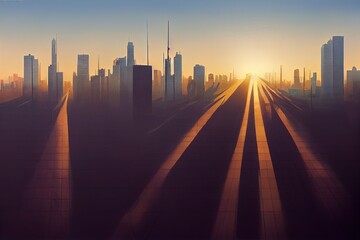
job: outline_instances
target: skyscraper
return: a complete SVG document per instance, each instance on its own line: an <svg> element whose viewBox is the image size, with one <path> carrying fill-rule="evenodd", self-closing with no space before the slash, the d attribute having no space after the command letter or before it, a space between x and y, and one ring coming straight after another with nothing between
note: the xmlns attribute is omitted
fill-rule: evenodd
<svg viewBox="0 0 360 240"><path fill-rule="evenodd" d="M64 93L63 88L64 90L63 85L64 85L63 78L63 72L57 72L56 75L56 92L57 90L56 95L57 101L60 101Z"/></svg>
<svg viewBox="0 0 360 240"><path fill-rule="evenodd" d="M332 60L333 58L332 53L333 55L332 48L332 40L329 40L327 43L322 46L321 51L321 79L322 95L327 96L332 96L333 94L333 69Z"/></svg>
<svg viewBox="0 0 360 240"><path fill-rule="evenodd" d="M174 72L175 90L175 98L178 98L182 96L182 56L180 53L176 53L175 57L174 58Z"/></svg>
<svg viewBox="0 0 360 240"><path fill-rule="evenodd" d="M29 54L30 55L24 56L24 76L23 91L23 95L27 97L31 97L33 98L39 85L39 75L38 61L34 56Z"/></svg>
<svg viewBox="0 0 360 240"><path fill-rule="evenodd" d="M57 72L57 42L56 42L57 40L56 39L52 39L52 63L51 63L54 67L55 65L55 72Z"/></svg>
<svg viewBox="0 0 360 240"><path fill-rule="evenodd" d="M344 95L344 37L342 36L334 36L333 39L333 91L333 96L338 97L343 97Z"/></svg>
<svg viewBox="0 0 360 240"><path fill-rule="evenodd" d="M311 78L311 94L314 95L316 94L316 86L317 78L317 74L318 73L314 72L312 77Z"/></svg>
<svg viewBox="0 0 360 240"><path fill-rule="evenodd" d="M126 93L130 87L128 86L127 69L127 60L126 55L125 57L119 58L117 58L115 64L117 67L119 71L119 83L120 95L122 96L126 95Z"/></svg>
<svg viewBox="0 0 360 240"><path fill-rule="evenodd" d="M48 92L49 100L52 102L56 103L62 98L63 94L63 73L58 71L57 67L58 69L57 63L58 65L57 58L57 41L56 39L52 39L51 46L51 57L52 61L51 64L48 69Z"/></svg>
<svg viewBox="0 0 360 240"><path fill-rule="evenodd" d="M300 80L299 69L295 69L294 72L294 88L300 89L301 87Z"/></svg>
<svg viewBox="0 0 360 240"><path fill-rule="evenodd" d="M154 70L153 81L153 97L154 99L161 98L163 96L162 93L162 80L161 71L159 70Z"/></svg>
<svg viewBox="0 0 360 240"><path fill-rule="evenodd" d="M360 71L354 66L352 69L352 70L347 71L347 94L350 96L359 97L360 95Z"/></svg>
<svg viewBox="0 0 360 240"><path fill-rule="evenodd" d="M119 103L120 99L120 65L117 65L118 59L115 59L113 62L113 71L111 77L110 75L109 84L109 100L110 104L115 105L116 105Z"/></svg>
<svg viewBox="0 0 360 240"><path fill-rule="evenodd" d="M133 114L134 118L139 118L151 114L152 108L152 67L147 65L134 65L133 68Z"/></svg>
<svg viewBox="0 0 360 240"><path fill-rule="evenodd" d="M126 83L126 87L122 93L124 93L125 94L121 94L122 99L123 99L130 105L131 105L133 90L133 67L135 63L134 54L134 46L132 42L129 42L127 46L127 64Z"/></svg>
<svg viewBox="0 0 360 240"><path fill-rule="evenodd" d="M321 78L322 94L325 96L330 96L343 98L344 94L344 36L333 36L327 43L322 46L321 51Z"/></svg>
<svg viewBox="0 0 360 240"><path fill-rule="evenodd" d="M171 74L171 59L169 58L167 59L165 59L165 72L166 70L165 79L165 100L169 101L170 100L174 100L175 94L175 88L174 79L172 75Z"/></svg>
<svg viewBox="0 0 360 240"><path fill-rule="evenodd" d="M202 97L204 96L205 88L205 67L201 65L197 64L194 67L194 75L195 89L195 93L197 97Z"/></svg>
<svg viewBox="0 0 360 240"><path fill-rule="evenodd" d="M84 100L88 97L89 93L89 55L83 54L79 55L78 54L77 69L77 94L76 94L80 100L80 101Z"/></svg>
<svg viewBox="0 0 360 240"><path fill-rule="evenodd" d="M127 49L127 66L133 66L135 64L134 53L134 47L133 42L128 42Z"/></svg>

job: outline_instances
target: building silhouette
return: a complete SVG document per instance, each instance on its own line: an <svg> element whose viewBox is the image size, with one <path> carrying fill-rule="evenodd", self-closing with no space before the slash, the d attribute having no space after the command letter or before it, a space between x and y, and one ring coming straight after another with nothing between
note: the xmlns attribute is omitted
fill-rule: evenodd
<svg viewBox="0 0 360 240"><path fill-rule="evenodd" d="M159 70L154 70L153 79L153 99L163 98L162 89L163 89L162 82L162 78L161 71Z"/></svg>
<svg viewBox="0 0 360 240"><path fill-rule="evenodd" d="M318 73L314 72L312 77L311 78L310 83L311 81L311 93L312 95L316 95L316 86L317 78L317 74Z"/></svg>
<svg viewBox="0 0 360 240"><path fill-rule="evenodd" d="M134 118L140 118L151 114L152 110L152 67L147 65L134 65L133 68L133 114Z"/></svg>
<svg viewBox="0 0 360 240"><path fill-rule="evenodd" d="M327 43L322 46L321 51L321 77L322 95L330 97L338 97L343 98L344 94L344 36L333 36Z"/></svg>
<svg viewBox="0 0 360 240"><path fill-rule="evenodd" d="M135 65L134 50L134 46L133 42L128 42L127 49L127 66L131 66Z"/></svg>
<svg viewBox="0 0 360 240"><path fill-rule="evenodd" d="M174 58L174 75L175 93L175 98L178 98L182 96L182 56L181 54L177 52Z"/></svg>
<svg viewBox="0 0 360 240"><path fill-rule="evenodd" d="M198 97L203 97L205 92L205 67L201 65L197 64L194 67L194 75L195 91L195 95Z"/></svg>
<svg viewBox="0 0 360 240"><path fill-rule="evenodd" d="M24 56L24 74L23 91L23 95L27 97L30 97L34 98L34 95L36 95L37 90L39 86L39 68L38 61L34 56L29 54L30 55Z"/></svg>
<svg viewBox="0 0 360 240"><path fill-rule="evenodd" d="M175 88L174 79L172 75L171 74L171 58L167 58L169 59L165 59L165 70L167 74L165 76L165 101L174 100L175 94Z"/></svg>
<svg viewBox="0 0 360 240"><path fill-rule="evenodd" d="M109 101L111 105L116 105L119 103L120 99L120 65L116 64L118 63L118 58L113 61L113 70L111 75L109 75Z"/></svg>
<svg viewBox="0 0 360 240"><path fill-rule="evenodd" d="M90 82L91 96L91 102L94 103L98 103L100 100L101 82L100 84L101 80L101 79L99 75L94 75L96 76L91 76Z"/></svg>
<svg viewBox="0 0 360 240"><path fill-rule="evenodd" d="M49 101L52 102L56 102L58 99L57 95L58 91L57 86L58 86L57 81L57 46L56 39L52 39L51 46L51 64L48 68L48 91Z"/></svg>
<svg viewBox="0 0 360 240"><path fill-rule="evenodd" d="M299 69L295 69L294 72L294 83L293 88L299 89L301 88L300 77L300 73Z"/></svg>
<svg viewBox="0 0 360 240"><path fill-rule="evenodd" d="M57 72L56 75L56 98L57 102L60 101L64 94L64 85L63 76L63 72Z"/></svg>
<svg viewBox="0 0 360 240"><path fill-rule="evenodd" d="M78 54L77 64L77 68L76 83L75 85L75 81L73 85L74 89L74 95L77 96L77 100L81 101L85 101L88 99L89 95L90 86L89 79L89 55L85 54L80 54L79 56Z"/></svg>
<svg viewBox="0 0 360 240"><path fill-rule="evenodd" d="M128 42L127 49L127 65L126 82L125 87L122 92L121 97L122 98L124 103L127 104L131 105L133 91L132 86L133 88L133 67L135 63L134 54L134 45L132 42Z"/></svg>
<svg viewBox="0 0 360 240"><path fill-rule="evenodd" d="M348 96L356 97L356 98L360 97L360 71L354 66L352 69L347 71L347 92Z"/></svg>
<svg viewBox="0 0 360 240"><path fill-rule="evenodd" d="M63 73L59 72L58 72L57 51L57 41L56 39L52 39L51 46L51 60L52 60L51 64L48 68L48 93L49 101L53 103L56 103L62 98L63 94Z"/></svg>
<svg viewBox="0 0 360 240"><path fill-rule="evenodd" d="M209 75L208 73L208 83L212 85L212 83L213 85L215 81L214 77L214 74L210 73Z"/></svg>

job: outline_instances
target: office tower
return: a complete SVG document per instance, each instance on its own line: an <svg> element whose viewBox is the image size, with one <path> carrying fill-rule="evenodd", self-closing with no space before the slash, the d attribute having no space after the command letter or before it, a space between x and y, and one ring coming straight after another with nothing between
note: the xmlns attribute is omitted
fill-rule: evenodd
<svg viewBox="0 0 360 240"><path fill-rule="evenodd" d="M343 97L344 95L344 37L342 36L334 36L333 39L333 68L333 96L338 97Z"/></svg>
<svg viewBox="0 0 360 240"><path fill-rule="evenodd" d="M64 93L63 88L64 83L63 78L63 72L57 72L56 75L56 96L57 102L60 101L63 96Z"/></svg>
<svg viewBox="0 0 360 240"><path fill-rule="evenodd" d="M154 70L153 83L153 98L156 99L161 98L163 97L162 92L163 87L162 86L162 80L161 71L159 70Z"/></svg>
<svg viewBox="0 0 360 240"><path fill-rule="evenodd" d="M321 78L322 94L325 96L330 96L343 98L344 94L344 36L333 36L327 43L322 46L321 51Z"/></svg>
<svg viewBox="0 0 360 240"><path fill-rule="evenodd" d="M77 99L81 101L84 101L88 98L89 94L89 55L83 54L79 55L78 54L77 65L77 88L78 86L77 93Z"/></svg>
<svg viewBox="0 0 360 240"><path fill-rule="evenodd" d="M23 91L23 95L27 97L31 97L33 98L39 85L39 75L38 61L34 56L29 54L30 55L24 56L24 76Z"/></svg>
<svg viewBox="0 0 360 240"><path fill-rule="evenodd" d="M174 79L171 75L171 60L169 54L170 56L170 33L169 20L168 22L167 42L167 57L165 60L165 70L164 68L165 74L164 78L165 84L165 101L174 100L175 96L175 86Z"/></svg>
<svg viewBox="0 0 360 240"><path fill-rule="evenodd" d="M182 96L182 56L180 53L176 53L175 57L174 58L174 72L175 90L175 98L178 98Z"/></svg>
<svg viewBox="0 0 360 240"><path fill-rule="evenodd" d="M134 53L134 46L132 42L129 42L127 48L127 61L126 86L124 90L124 94L121 96L124 100L125 102L129 102L130 106L131 105L132 97L133 89L132 91L133 83L133 65L135 64Z"/></svg>
<svg viewBox="0 0 360 240"><path fill-rule="evenodd" d="M300 80L299 69L295 69L294 72L294 88L300 89L301 87Z"/></svg>
<svg viewBox="0 0 360 240"><path fill-rule="evenodd" d="M169 58L167 59L165 59L165 79L165 100L169 101L170 100L174 100L175 92L175 88L174 79L172 75L171 74L171 59Z"/></svg>
<svg viewBox="0 0 360 240"><path fill-rule="evenodd" d="M190 75L187 80L187 93L188 97L195 97L196 95L196 89L195 82Z"/></svg>
<svg viewBox="0 0 360 240"><path fill-rule="evenodd" d="M204 96L205 88L205 67L201 65L197 64L194 67L194 73L195 91L195 95L198 97L202 97Z"/></svg>
<svg viewBox="0 0 360 240"><path fill-rule="evenodd" d="M332 89L333 83L333 76L332 71L333 73L332 66L333 68L332 61L332 40L329 40L327 43L322 46L321 51L321 79L322 95L327 96L331 96L334 94L332 93L333 87Z"/></svg>
<svg viewBox="0 0 360 240"><path fill-rule="evenodd" d="M75 72L73 72L73 81L72 85L73 89L72 93L73 99L77 99L78 89L78 87L77 76Z"/></svg>
<svg viewBox="0 0 360 240"><path fill-rule="evenodd" d="M100 99L100 76L98 75L94 75L96 76L91 76L90 84L91 94L91 99L92 103L98 103Z"/></svg>
<svg viewBox="0 0 360 240"><path fill-rule="evenodd" d="M107 78L105 69L101 68L103 69L98 69L98 74L100 78L100 100L105 101L107 101L108 95L109 85L108 76Z"/></svg>
<svg viewBox="0 0 360 240"><path fill-rule="evenodd" d="M127 49L127 66L133 66L135 64L134 53L134 47L133 42L128 42Z"/></svg>
<svg viewBox="0 0 360 240"><path fill-rule="evenodd" d="M134 118L139 118L151 114L152 108L152 66L142 65L134 65L133 68L133 114Z"/></svg>
<svg viewBox="0 0 360 240"><path fill-rule="evenodd" d="M317 74L318 73L314 72L312 77L311 78L311 93L312 95L316 95L316 86L317 78Z"/></svg>
<svg viewBox="0 0 360 240"><path fill-rule="evenodd" d="M51 63L54 67L55 65L55 71L57 71L57 42L56 42L57 40L56 39L52 39L52 63Z"/></svg>
<svg viewBox="0 0 360 240"><path fill-rule="evenodd" d="M119 80L119 91L120 96L126 96L126 95L129 90L128 91L129 87L130 89L127 77L127 60L126 56L122 58L117 58L114 63L114 67L112 68L116 68L116 74L118 73L119 73L118 77L117 75L114 77L118 80L115 81ZM117 72L118 71L120 72Z"/></svg>
<svg viewBox="0 0 360 240"><path fill-rule="evenodd" d="M59 84L57 82L57 43L56 39L52 39L51 46L51 60L52 58L51 64L48 68L48 95L50 102L56 102L59 100L58 95L59 91L58 88Z"/></svg>
<svg viewBox="0 0 360 240"><path fill-rule="evenodd" d="M112 75L109 75L109 101L111 105L116 105L119 103L120 99L120 65L117 65L118 58L113 61L113 70Z"/></svg>
<svg viewBox="0 0 360 240"><path fill-rule="evenodd" d="M211 84L213 84L215 80L214 79L214 74L210 73L212 74L208 74L208 80L209 84L213 85Z"/></svg>
<svg viewBox="0 0 360 240"><path fill-rule="evenodd" d="M353 67L352 70L348 70L347 73L347 92L348 96L359 97L360 95L360 71L355 67Z"/></svg>

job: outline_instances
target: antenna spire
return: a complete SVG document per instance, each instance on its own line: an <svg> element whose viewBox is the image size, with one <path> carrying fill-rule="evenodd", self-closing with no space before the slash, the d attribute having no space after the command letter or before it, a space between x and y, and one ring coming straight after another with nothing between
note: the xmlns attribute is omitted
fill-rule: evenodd
<svg viewBox="0 0 360 240"><path fill-rule="evenodd" d="M167 59L169 59L169 53L170 49L169 42L170 35L169 31L170 32L169 28L170 30L169 24L169 20L168 23L168 33L167 46Z"/></svg>
<svg viewBox="0 0 360 240"><path fill-rule="evenodd" d="M148 31L148 22L146 23L147 33L147 64L149 67L149 46Z"/></svg>
<svg viewBox="0 0 360 240"><path fill-rule="evenodd" d="M100 68L99 65L100 67L100 59L98 54L98 73Z"/></svg>

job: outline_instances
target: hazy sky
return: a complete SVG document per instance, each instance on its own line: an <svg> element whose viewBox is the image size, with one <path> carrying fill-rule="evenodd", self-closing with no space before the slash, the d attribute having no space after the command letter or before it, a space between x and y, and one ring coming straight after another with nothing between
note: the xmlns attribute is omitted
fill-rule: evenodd
<svg viewBox="0 0 360 240"><path fill-rule="evenodd" d="M47 79L47 69L51 60L51 39L57 35L58 41L58 61L65 76L65 80L72 80L72 71L76 71L77 54L84 53L90 54L90 74L94 74L97 64L97 56L100 55L100 66L107 69L112 68L113 59L126 55L126 47L129 40L134 42L136 63L146 64L146 20L149 24L150 62L156 69L162 69L162 55L166 50L167 19L171 22L171 57L179 50L183 56L183 73L187 76L192 74L193 66L198 63L206 66L206 73L222 73L229 74L234 67L236 75L244 75L247 71L262 74L266 71L279 71L279 65L283 64L285 78L292 79L294 68L305 68L320 72L320 46L334 35L345 35L345 71L355 65L360 68L360 0L231 0L106 0L0 0L0 79L5 79L14 72L23 75L23 56L30 53L38 58L42 67L42 79Z"/></svg>

